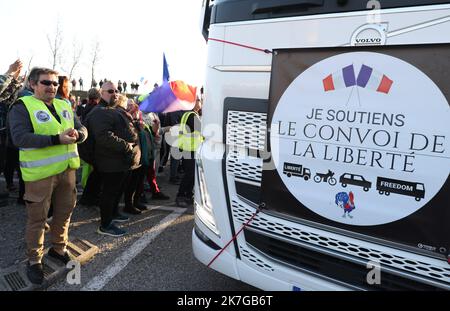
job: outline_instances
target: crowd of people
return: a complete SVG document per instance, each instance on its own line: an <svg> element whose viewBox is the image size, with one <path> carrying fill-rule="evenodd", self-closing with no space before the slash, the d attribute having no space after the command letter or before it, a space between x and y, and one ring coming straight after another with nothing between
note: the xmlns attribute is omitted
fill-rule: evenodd
<svg viewBox="0 0 450 311"><path fill-rule="evenodd" d="M26 78L20 75L23 64L19 59L12 64L4 75L0 75L0 110L1 166L6 182L6 193L0 195L6 197L8 192L16 191L13 176L16 171L19 179L19 197L16 204L26 206L27 222L25 233L28 261L27 276L33 284L42 284L44 276L42 261L44 254L44 232L50 230L52 246L47 254L66 264L73 258L66 249L71 215L76 205L99 206L100 220L97 233L119 238L127 233L119 224L128 221L132 216L141 214L149 200L170 200L160 189L157 180L158 172L162 171L170 159L170 182L179 186L176 202L177 206L186 208L193 204L194 168L194 145L189 138L181 148L185 155L181 161L185 173L181 180L177 177L180 159L174 157L164 137L171 127L180 123L185 124L190 132L195 132L201 111L201 102L198 98L193 111L178 111L165 114L145 113L139 110L139 98L126 98L126 82L116 84L104 79L100 88L93 87L87 91L87 98L80 99L70 94L75 82L53 70L40 67L33 68ZM83 188L81 199L77 202L77 183L81 183ZM151 193L151 198L147 199L145 193L147 187ZM124 208L120 211L119 204L123 197Z"/></svg>
<svg viewBox="0 0 450 311"><path fill-rule="evenodd" d="M78 84L78 90L83 92L84 88L84 80L80 77L77 81L74 77L71 81L72 88L74 91L77 87ZM118 89L120 93L128 93L128 82L119 80L117 83L117 89ZM102 88L102 86L105 82L110 81L106 78L102 80L101 79L99 83L94 79L92 79L91 84L91 88L98 88L96 87ZM130 84L131 92L136 94L139 90L139 86L140 87L139 83L133 82Z"/></svg>

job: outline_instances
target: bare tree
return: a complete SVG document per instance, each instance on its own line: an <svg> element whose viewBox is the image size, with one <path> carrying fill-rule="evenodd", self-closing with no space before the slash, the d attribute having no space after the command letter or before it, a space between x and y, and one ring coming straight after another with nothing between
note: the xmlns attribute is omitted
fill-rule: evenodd
<svg viewBox="0 0 450 311"><path fill-rule="evenodd" d="M62 53L63 35L62 29L61 26L60 21L58 18L56 25L55 33L51 36L52 35L47 34L47 38L51 52L52 56L52 69L54 70L59 62L61 62Z"/></svg>
<svg viewBox="0 0 450 311"><path fill-rule="evenodd" d="M64 71L69 73L69 80L71 80L75 70L78 66L80 64L80 60L83 52L83 46L75 39L73 40L72 51L72 58L70 64L70 68L66 69L62 68Z"/></svg>
<svg viewBox="0 0 450 311"><path fill-rule="evenodd" d="M32 54L29 60L26 73L28 74L30 72L31 68L31 64L34 57L34 53L33 56Z"/></svg>
<svg viewBox="0 0 450 311"><path fill-rule="evenodd" d="M94 82L96 64L97 66L100 59L100 43L97 38L93 43L92 47L91 62L91 86L93 80Z"/></svg>
<svg viewBox="0 0 450 311"><path fill-rule="evenodd" d="M25 80L32 67L31 67L35 54L35 52L31 49L30 48L28 56L25 58L28 59L26 68L25 66L24 67L27 70L22 74L23 80ZM25 64L25 62L24 61L24 66Z"/></svg>

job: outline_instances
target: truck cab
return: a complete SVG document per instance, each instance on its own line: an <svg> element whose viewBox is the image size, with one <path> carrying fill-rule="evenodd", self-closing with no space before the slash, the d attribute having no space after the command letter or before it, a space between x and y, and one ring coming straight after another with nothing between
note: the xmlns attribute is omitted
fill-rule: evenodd
<svg viewBox="0 0 450 311"><path fill-rule="evenodd" d="M218 272L266 290L450 290L450 229L448 225L450 194L449 166L450 109L450 1L365 1L217 0L203 2L202 32L207 39L208 53L201 134L206 138L197 153L197 175L195 191L195 227L192 234L194 255L201 262ZM301 163L303 175L320 173L330 171L341 177L340 183L308 182L285 170L284 163ZM391 180L412 181L427 191L419 201L398 193L405 184ZM390 196L380 194L379 178L389 178Z"/></svg>

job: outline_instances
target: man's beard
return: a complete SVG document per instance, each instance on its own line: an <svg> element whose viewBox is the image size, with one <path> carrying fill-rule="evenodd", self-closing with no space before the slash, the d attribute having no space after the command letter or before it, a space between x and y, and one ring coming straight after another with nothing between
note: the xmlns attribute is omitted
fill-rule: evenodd
<svg viewBox="0 0 450 311"><path fill-rule="evenodd" d="M55 99L56 95L54 94L49 94L45 93L43 96L43 101L46 102L51 102Z"/></svg>
<svg viewBox="0 0 450 311"><path fill-rule="evenodd" d="M117 100L113 97L112 96L109 102L109 106L111 107L115 107L117 104Z"/></svg>

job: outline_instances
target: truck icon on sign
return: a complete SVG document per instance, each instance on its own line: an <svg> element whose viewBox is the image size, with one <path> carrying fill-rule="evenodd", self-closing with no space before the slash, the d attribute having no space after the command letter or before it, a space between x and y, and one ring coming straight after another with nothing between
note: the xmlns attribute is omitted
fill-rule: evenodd
<svg viewBox="0 0 450 311"><path fill-rule="evenodd" d="M309 168L304 168L303 165L296 164L292 163L287 163L286 161L283 166L283 173L287 175L287 177L295 176L304 178L305 182L311 178L311 173Z"/></svg>
<svg viewBox="0 0 450 311"><path fill-rule="evenodd" d="M378 177L377 180L376 188L379 192L380 195L384 194L388 196L393 193L415 197L415 201L419 201L424 198L425 194L425 188L423 183L411 182L380 177Z"/></svg>

